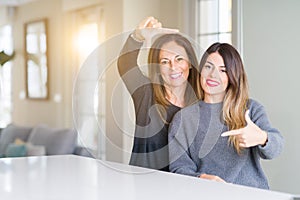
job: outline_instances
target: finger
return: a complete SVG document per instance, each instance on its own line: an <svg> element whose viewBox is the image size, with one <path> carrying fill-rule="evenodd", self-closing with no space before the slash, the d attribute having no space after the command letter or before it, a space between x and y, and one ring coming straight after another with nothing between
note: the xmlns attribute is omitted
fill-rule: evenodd
<svg viewBox="0 0 300 200"><path fill-rule="evenodd" d="M217 176L215 176L212 180L219 182L221 182L226 183L226 181L221 178Z"/></svg>
<svg viewBox="0 0 300 200"><path fill-rule="evenodd" d="M244 143L239 143L239 146L245 148L248 146Z"/></svg>
<svg viewBox="0 0 300 200"><path fill-rule="evenodd" d="M148 17L141 22L138 27L139 28L145 28L145 27L149 26L150 22L155 19L153 16L150 16Z"/></svg>
<svg viewBox="0 0 300 200"><path fill-rule="evenodd" d="M155 28L155 26L156 26L161 22L158 22L158 20L154 18L153 19L149 21L146 25L146 28Z"/></svg>
<svg viewBox="0 0 300 200"><path fill-rule="evenodd" d="M242 133L241 129L236 129L238 130L234 130L223 132L221 135L222 137L234 135L237 135L242 134Z"/></svg>
<svg viewBox="0 0 300 200"><path fill-rule="evenodd" d="M164 28L159 28L159 32L161 33L168 34L174 33L178 33L180 31L178 29Z"/></svg>
<svg viewBox="0 0 300 200"><path fill-rule="evenodd" d="M156 23L152 25L154 26L151 27L156 28L161 28L162 26L163 25L159 22Z"/></svg>
<svg viewBox="0 0 300 200"><path fill-rule="evenodd" d="M220 178L217 180L219 182L226 183L226 181Z"/></svg>
<svg viewBox="0 0 300 200"><path fill-rule="evenodd" d="M248 109L245 113L245 119L248 125L251 124L253 124L252 120L251 120L249 115L250 111Z"/></svg>

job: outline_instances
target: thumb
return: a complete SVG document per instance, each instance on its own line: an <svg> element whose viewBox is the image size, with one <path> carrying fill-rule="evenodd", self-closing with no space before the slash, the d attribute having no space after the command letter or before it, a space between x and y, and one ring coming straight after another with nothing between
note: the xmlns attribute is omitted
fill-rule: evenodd
<svg viewBox="0 0 300 200"><path fill-rule="evenodd" d="M251 120L249 115L250 111L248 109L245 113L245 119L247 123L247 125L252 124L253 124L252 120Z"/></svg>
<svg viewBox="0 0 300 200"><path fill-rule="evenodd" d="M148 27L149 26L151 21L156 19L152 16L150 16L144 19L144 20L140 22L137 28L141 29L144 28Z"/></svg>

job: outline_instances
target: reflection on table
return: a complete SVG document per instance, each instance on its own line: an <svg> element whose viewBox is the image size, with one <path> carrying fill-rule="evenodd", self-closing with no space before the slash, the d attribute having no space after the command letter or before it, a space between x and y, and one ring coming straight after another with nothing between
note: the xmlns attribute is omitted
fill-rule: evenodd
<svg viewBox="0 0 300 200"><path fill-rule="evenodd" d="M65 155L61 156L26 157L18 158L4 158L0 159L0 195L1 199L10 200L24 199L33 200L51 200L56 199L61 200L70 199L74 200L79 199L99 200L100 199L141 199L145 200L149 199L153 200L164 199L180 200L187 199L210 199L251 200L255 199L272 200L283 200L294 199L291 194L282 193L241 186L237 185L221 183L175 174L158 171L121 164L72 155Z"/></svg>

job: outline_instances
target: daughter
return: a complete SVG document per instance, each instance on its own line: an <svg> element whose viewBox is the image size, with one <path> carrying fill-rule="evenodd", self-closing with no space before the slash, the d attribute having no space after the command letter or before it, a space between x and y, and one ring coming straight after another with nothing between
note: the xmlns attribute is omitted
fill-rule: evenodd
<svg viewBox="0 0 300 200"><path fill-rule="evenodd" d="M201 60L200 65L201 100L197 103L191 106L184 108L175 115L169 129L169 145L170 171L173 172L217 181L226 182L267 189L269 188L267 179L263 171L260 163L260 159L272 159L280 154L283 148L283 138L278 130L272 127L269 121L264 108L261 104L256 101L249 98L247 79L241 58L239 54L233 46L225 43L215 43L209 47Z"/></svg>

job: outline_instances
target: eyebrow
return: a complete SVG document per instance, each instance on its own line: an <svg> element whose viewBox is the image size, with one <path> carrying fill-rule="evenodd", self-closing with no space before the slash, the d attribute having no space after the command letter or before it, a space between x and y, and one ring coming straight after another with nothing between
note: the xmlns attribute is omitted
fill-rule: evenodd
<svg viewBox="0 0 300 200"><path fill-rule="evenodd" d="M215 66L212 62L208 61L205 61L208 63L215 67ZM225 64L223 67L222 65L217 67L226 68Z"/></svg>

